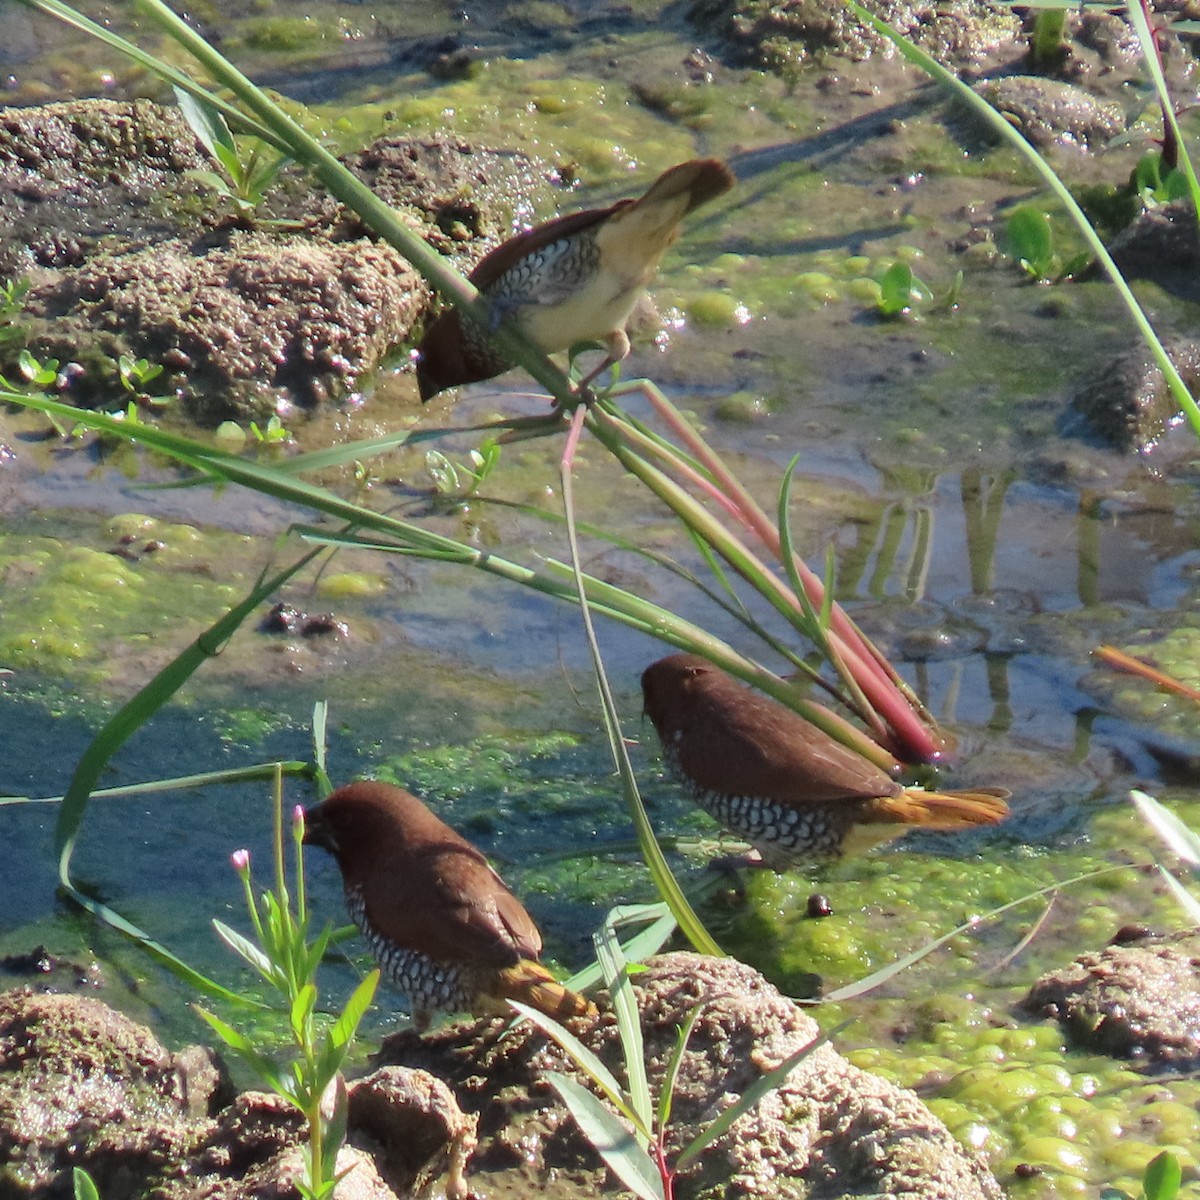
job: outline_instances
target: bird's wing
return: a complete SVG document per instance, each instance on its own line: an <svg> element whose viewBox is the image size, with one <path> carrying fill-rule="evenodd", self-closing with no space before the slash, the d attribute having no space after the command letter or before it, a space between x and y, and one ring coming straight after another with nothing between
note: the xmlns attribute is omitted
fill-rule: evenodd
<svg viewBox="0 0 1200 1200"><path fill-rule="evenodd" d="M866 799L899 793L903 789L881 770L781 704L741 688L737 704L696 703L689 718L692 728L681 738L681 767L689 777L703 779L710 789L726 795L757 795L796 805Z"/></svg>
<svg viewBox="0 0 1200 1200"><path fill-rule="evenodd" d="M468 278L480 291L485 290L522 259L561 239L567 238L598 224L612 213L632 204L632 200L624 200L609 208L587 210L558 217L535 227L504 242L482 258L471 271Z"/></svg>
<svg viewBox="0 0 1200 1200"><path fill-rule="evenodd" d="M429 848L405 879L389 879L387 904L379 903L370 893L364 896L368 919L380 933L397 944L438 959L483 966L509 967L524 958L537 958L542 947L539 933L525 910L475 848L468 845L448 842Z"/></svg>

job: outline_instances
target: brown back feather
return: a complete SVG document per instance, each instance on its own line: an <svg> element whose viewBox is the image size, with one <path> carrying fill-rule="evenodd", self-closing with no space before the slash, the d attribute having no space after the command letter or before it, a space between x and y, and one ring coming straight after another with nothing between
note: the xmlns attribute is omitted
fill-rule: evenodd
<svg viewBox="0 0 1200 1200"><path fill-rule="evenodd" d="M505 967L541 955L541 937L530 916L477 849L432 813L419 799L404 790L377 782L359 782L340 789L311 811L306 841L328 848L338 860L346 888L360 887L368 919L381 934L400 946L440 959L449 959L471 965Z"/></svg>
<svg viewBox="0 0 1200 1200"><path fill-rule="evenodd" d="M904 790L886 772L838 742L782 704L750 689L698 655L674 655L650 665L641 677L646 709L666 749L677 748L682 773L703 788L731 796L753 795L800 807L813 804L897 796Z"/></svg>

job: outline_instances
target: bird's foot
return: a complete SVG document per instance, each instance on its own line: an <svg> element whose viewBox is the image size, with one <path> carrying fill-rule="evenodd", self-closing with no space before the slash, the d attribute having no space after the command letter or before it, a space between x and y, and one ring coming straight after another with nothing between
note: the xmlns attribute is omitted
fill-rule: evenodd
<svg viewBox="0 0 1200 1200"><path fill-rule="evenodd" d="M761 853L756 849L750 849L739 853L723 854L711 860L708 865L712 869L728 874L735 874L744 869L771 869L771 864L765 861Z"/></svg>

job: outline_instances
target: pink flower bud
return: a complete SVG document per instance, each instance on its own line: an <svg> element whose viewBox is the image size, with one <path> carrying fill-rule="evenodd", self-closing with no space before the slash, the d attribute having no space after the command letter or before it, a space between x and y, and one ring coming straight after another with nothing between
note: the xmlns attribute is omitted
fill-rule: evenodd
<svg viewBox="0 0 1200 1200"><path fill-rule="evenodd" d="M302 832L304 828L304 807L298 804L294 806L292 813L293 826L297 828Z"/></svg>
<svg viewBox="0 0 1200 1200"><path fill-rule="evenodd" d="M243 874L249 870L250 858L250 850L242 848L233 852L230 857L230 862L236 872Z"/></svg>

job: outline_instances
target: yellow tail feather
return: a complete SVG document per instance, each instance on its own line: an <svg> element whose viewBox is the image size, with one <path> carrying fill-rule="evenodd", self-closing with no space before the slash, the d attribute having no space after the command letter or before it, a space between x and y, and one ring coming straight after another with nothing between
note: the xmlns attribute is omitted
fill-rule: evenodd
<svg viewBox="0 0 1200 1200"><path fill-rule="evenodd" d="M522 1002L550 1017L557 1019L595 1014L597 1010L587 998L569 990L556 980L544 966L532 960L523 960L515 966L499 971L497 992L502 997Z"/></svg>
<svg viewBox="0 0 1200 1200"><path fill-rule="evenodd" d="M873 823L912 825L937 830L947 830L976 825L992 825L1002 821L1010 814L1006 801L1010 793L1002 788L982 788L937 793L912 786L896 797L883 797L871 803L866 820Z"/></svg>

